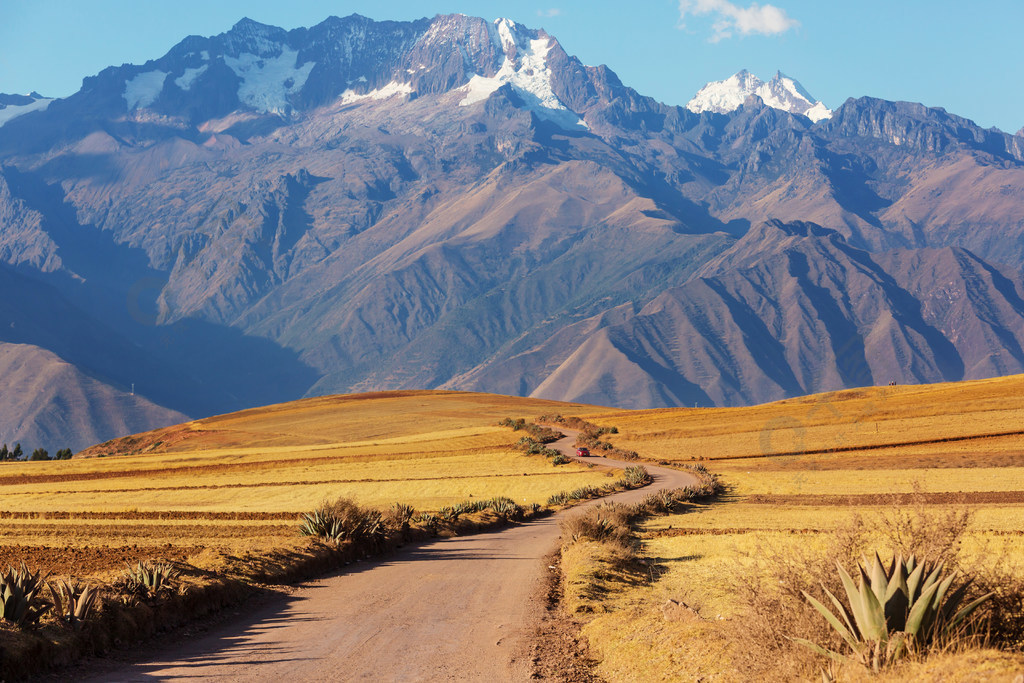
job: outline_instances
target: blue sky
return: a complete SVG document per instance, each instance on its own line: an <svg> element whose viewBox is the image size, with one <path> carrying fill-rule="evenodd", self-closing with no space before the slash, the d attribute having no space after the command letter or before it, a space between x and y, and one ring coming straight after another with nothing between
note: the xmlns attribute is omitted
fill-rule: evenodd
<svg viewBox="0 0 1024 683"><path fill-rule="evenodd" d="M608 64L627 85L668 104L684 104L707 81L720 80L745 67L766 80L778 69L797 80L832 109L849 97L867 95L943 107L980 124L1014 132L1024 126L1024 100L1020 30L1024 23L1024 0L930 0L773 0L765 4L739 0L636 0L629 2L550 0L544 2L472 0L353 0L1 0L0 5L0 93L37 91L52 96L68 95L78 89L82 78L113 64L138 63L160 56L188 34L211 35L226 31L242 16L286 28L312 25L331 15L362 14L371 18L404 20L456 11L492 19L504 15L532 27L543 27L586 64Z"/></svg>

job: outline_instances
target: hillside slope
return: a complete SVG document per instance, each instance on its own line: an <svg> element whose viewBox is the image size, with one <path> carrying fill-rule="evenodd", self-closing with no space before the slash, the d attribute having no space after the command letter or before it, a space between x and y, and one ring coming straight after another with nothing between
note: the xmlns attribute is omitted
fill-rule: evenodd
<svg viewBox="0 0 1024 683"><path fill-rule="evenodd" d="M174 424L186 419L183 414L157 405L143 397L119 390L81 372L78 368L46 350L34 345L0 343L0 374L5 384L0 398L0 438L11 447L20 442L27 453L38 447L46 448L52 456L58 449L68 447L76 452L111 436L135 432L159 424Z"/></svg>
<svg viewBox="0 0 1024 683"><path fill-rule="evenodd" d="M1024 259L1024 141L922 104L851 98L818 122L751 97L725 113L666 106L629 88L606 66L585 66L549 35L514 22L453 15L408 22L377 22L355 15L288 32L245 19L220 36L190 37L147 64L111 67L86 80L78 93L7 121L0 130L0 262L59 297L67 306L21 307L35 329L60 330L60 310L71 310L113 344L67 344L68 334L30 341L121 387L144 376L148 398L195 417L324 393L386 389L463 388L638 406L747 403L865 383L926 382L1019 371L1020 272ZM762 226L811 222L826 231L795 247Z"/></svg>

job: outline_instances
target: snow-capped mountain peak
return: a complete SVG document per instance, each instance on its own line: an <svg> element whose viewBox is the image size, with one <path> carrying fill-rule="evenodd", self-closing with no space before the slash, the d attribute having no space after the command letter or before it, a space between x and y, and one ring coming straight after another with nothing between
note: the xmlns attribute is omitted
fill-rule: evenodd
<svg viewBox="0 0 1024 683"><path fill-rule="evenodd" d="M34 91L27 95L15 95L0 93L0 126L15 118L34 111L41 111L47 108L54 98L47 98Z"/></svg>
<svg viewBox="0 0 1024 683"><path fill-rule="evenodd" d="M722 113L734 111L751 95L757 95L767 106L805 116L816 122L830 117L832 112L822 103L816 100L795 80L779 72L769 81L765 82L745 69L727 79L709 83L702 88L687 105L687 109L696 113L707 111Z"/></svg>
<svg viewBox="0 0 1024 683"><path fill-rule="evenodd" d="M567 108L554 93L551 70L547 63L547 55L555 40L542 31L530 31L510 19L499 18L492 25L494 43L504 54L504 60L499 70L492 76L488 77L473 73L468 83L462 88L466 94L460 102L460 106L467 106L486 99L502 85L509 84L529 108L539 116L566 128L587 128L586 124L578 115Z"/></svg>

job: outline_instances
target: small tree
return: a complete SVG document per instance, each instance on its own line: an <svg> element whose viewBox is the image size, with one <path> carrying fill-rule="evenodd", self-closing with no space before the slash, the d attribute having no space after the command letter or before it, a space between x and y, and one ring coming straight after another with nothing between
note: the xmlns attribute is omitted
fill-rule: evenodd
<svg viewBox="0 0 1024 683"><path fill-rule="evenodd" d="M4 461L10 459L10 453L8 447L5 442L0 449L0 461Z"/></svg>
<svg viewBox="0 0 1024 683"><path fill-rule="evenodd" d="M67 460L71 459L73 454L70 448L65 448L57 451L53 458L55 460Z"/></svg>
<svg viewBox="0 0 1024 683"><path fill-rule="evenodd" d="M49 454L47 450L42 448L36 448L33 452L29 459L31 461L39 461L50 460Z"/></svg>
<svg viewBox="0 0 1024 683"><path fill-rule="evenodd" d="M11 460L21 460L23 453L22 448L20 442L16 443L10 457Z"/></svg>

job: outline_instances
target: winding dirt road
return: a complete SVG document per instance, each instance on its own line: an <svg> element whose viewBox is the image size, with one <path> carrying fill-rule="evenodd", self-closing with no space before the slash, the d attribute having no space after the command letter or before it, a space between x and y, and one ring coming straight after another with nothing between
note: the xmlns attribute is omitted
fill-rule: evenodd
<svg viewBox="0 0 1024 683"><path fill-rule="evenodd" d="M222 623L203 636L146 652L146 659L96 661L79 680L100 681L384 681L525 681L531 677L531 661L523 654L533 628L541 621L543 606L536 596L538 584L549 569L542 559L556 548L561 519L578 511L579 507L549 517L484 534L440 540L402 549L386 557L353 565L348 571L302 586L289 596ZM630 503L659 488L674 488L696 483L690 474L648 465L655 484L588 503L595 504L607 499ZM552 445L568 455L574 454L573 434ZM623 463L593 456L586 461L622 467Z"/></svg>

